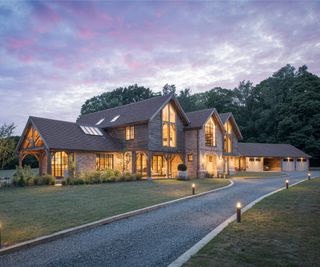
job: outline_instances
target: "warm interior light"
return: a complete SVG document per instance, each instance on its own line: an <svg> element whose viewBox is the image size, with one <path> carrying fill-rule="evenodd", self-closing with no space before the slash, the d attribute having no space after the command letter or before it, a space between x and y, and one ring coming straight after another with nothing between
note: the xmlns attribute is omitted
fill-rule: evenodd
<svg viewBox="0 0 320 267"><path fill-rule="evenodd" d="M193 182L192 187L193 188L195 188L195 184Z"/></svg>
<svg viewBox="0 0 320 267"><path fill-rule="evenodd" d="M238 202L236 206L237 208L241 208L242 207L240 202Z"/></svg>

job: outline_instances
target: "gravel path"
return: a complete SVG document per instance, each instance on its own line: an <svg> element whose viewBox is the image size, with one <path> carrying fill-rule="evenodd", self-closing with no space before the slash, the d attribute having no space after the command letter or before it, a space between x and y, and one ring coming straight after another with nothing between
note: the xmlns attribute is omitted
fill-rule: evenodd
<svg viewBox="0 0 320 267"><path fill-rule="evenodd" d="M197 198L177 203L161 209L103 226L54 241L0 257L0 266L77 266L114 266L118 267L127 266L133 267L138 266L155 266L159 267L166 266L205 236L209 232L235 212L235 204L238 200L245 205L261 196L278 188L284 186L284 178L272 178L268 179L250 179L236 180L232 187ZM306 173L291 173L290 184L306 177Z"/></svg>

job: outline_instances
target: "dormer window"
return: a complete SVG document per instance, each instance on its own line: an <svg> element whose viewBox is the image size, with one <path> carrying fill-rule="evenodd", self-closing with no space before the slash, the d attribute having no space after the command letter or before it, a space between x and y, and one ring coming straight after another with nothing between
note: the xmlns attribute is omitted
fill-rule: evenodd
<svg viewBox="0 0 320 267"><path fill-rule="evenodd" d="M163 146L168 147L176 147L176 113L172 105L169 103L163 108L162 113L162 136Z"/></svg>
<svg viewBox="0 0 320 267"><path fill-rule="evenodd" d="M216 146L216 143L215 124L212 118L212 116L207 122L205 126L205 145L208 146Z"/></svg>
<svg viewBox="0 0 320 267"><path fill-rule="evenodd" d="M114 122L121 116L119 115L118 115L114 117L110 122Z"/></svg>
<svg viewBox="0 0 320 267"><path fill-rule="evenodd" d="M134 126L127 126L125 129L125 139L128 140L132 140L134 139L135 131Z"/></svg>

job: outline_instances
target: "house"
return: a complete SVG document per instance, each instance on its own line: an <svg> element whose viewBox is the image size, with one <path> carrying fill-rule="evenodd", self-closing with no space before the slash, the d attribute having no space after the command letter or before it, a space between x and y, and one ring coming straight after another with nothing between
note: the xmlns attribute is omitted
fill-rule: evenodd
<svg viewBox="0 0 320 267"><path fill-rule="evenodd" d="M268 170L285 170L304 170L308 168L310 156L291 146L270 144L270 153L266 153L266 149L259 147L266 144L254 144L238 143L243 138L232 113L224 113L220 114L214 109L208 109L187 113L183 110L175 96L170 94L101 111L81 116L76 122L68 122L30 116L17 146L17 152L19 156L19 165L22 165L23 159L30 154L35 156L39 162L39 174L51 174L57 177L66 177L70 172L95 171L101 171L108 168L117 170L121 172L138 173L145 177L162 178L177 177L177 166L181 163L185 163L188 168L189 175L193 177L216 176L220 173L233 173L239 170L253 170L257 171ZM260 159L260 164L254 162Z"/></svg>

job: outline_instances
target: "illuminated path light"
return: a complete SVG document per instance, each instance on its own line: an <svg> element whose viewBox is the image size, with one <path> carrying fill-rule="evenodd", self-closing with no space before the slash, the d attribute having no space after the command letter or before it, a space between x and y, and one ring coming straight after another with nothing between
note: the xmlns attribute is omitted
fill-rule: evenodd
<svg viewBox="0 0 320 267"><path fill-rule="evenodd" d="M192 187L192 195L195 195L195 184L193 182Z"/></svg>
<svg viewBox="0 0 320 267"><path fill-rule="evenodd" d="M289 189L289 182L288 178L285 182L286 186L286 189Z"/></svg>
<svg viewBox="0 0 320 267"><path fill-rule="evenodd" d="M242 206L240 202L238 202L236 206L237 221L237 223L240 223L241 221L241 210Z"/></svg>

